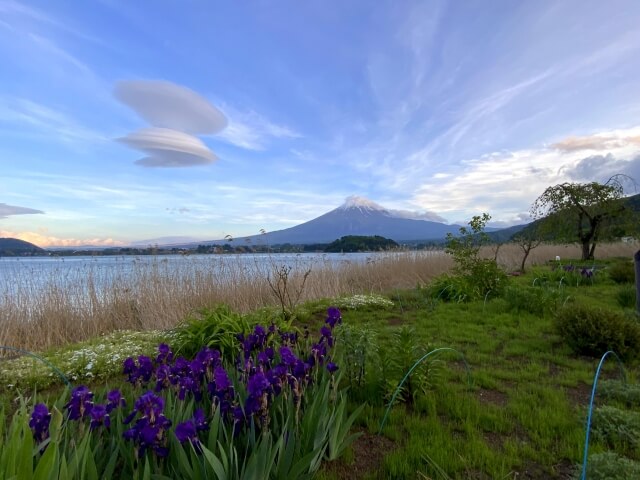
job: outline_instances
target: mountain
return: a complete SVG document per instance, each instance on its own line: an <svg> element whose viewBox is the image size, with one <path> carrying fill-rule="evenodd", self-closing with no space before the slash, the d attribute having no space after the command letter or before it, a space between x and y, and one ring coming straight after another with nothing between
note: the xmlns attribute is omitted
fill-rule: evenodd
<svg viewBox="0 0 640 480"><path fill-rule="evenodd" d="M352 196L347 198L343 205L327 213L309 221L293 227L264 234L233 239L235 244L243 245L249 242L254 245L268 244L272 245L289 243L294 244L304 244L329 243L342 237L351 235L362 236L372 236L376 235L392 239L397 242L443 239L447 233L458 233L459 226L427 220L407 218L407 212L397 212L387 209L368 199L356 196ZM228 243L228 240L219 240L205 243Z"/></svg>
<svg viewBox="0 0 640 480"><path fill-rule="evenodd" d="M31 243L21 240L13 238L0 238L0 256L15 256L40 254L44 254L45 250Z"/></svg>

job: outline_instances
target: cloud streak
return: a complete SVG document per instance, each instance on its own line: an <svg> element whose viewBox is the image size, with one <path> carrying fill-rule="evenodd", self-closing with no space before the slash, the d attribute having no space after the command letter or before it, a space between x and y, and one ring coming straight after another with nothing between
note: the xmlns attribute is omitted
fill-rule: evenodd
<svg viewBox="0 0 640 480"><path fill-rule="evenodd" d="M26 231L19 232L0 230L0 237L15 238L32 243L42 248L55 247L69 247L92 246L109 247L124 246L123 242L109 238L64 238L48 235L42 233Z"/></svg>
<svg viewBox="0 0 640 480"><path fill-rule="evenodd" d="M44 214L45 212L40 210L24 207L19 206L9 205L5 203L0 203L0 220L14 215L37 214Z"/></svg>

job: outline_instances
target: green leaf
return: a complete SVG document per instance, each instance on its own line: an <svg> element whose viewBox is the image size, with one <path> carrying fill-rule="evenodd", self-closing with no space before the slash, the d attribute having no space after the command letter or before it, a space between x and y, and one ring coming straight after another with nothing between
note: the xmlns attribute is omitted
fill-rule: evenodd
<svg viewBox="0 0 640 480"><path fill-rule="evenodd" d="M227 480L227 475L221 462L210 450L203 445L202 448L204 456L207 462L212 468L218 480Z"/></svg>
<svg viewBox="0 0 640 480"><path fill-rule="evenodd" d="M25 420L22 431L22 444L19 449L18 456L17 473L20 478L26 479L31 478L33 471L34 442L32 434Z"/></svg>
<svg viewBox="0 0 640 480"><path fill-rule="evenodd" d="M58 478L57 469L55 466L57 462L58 450L58 445L54 442L53 444L49 444L43 455L39 460L37 466L33 475L25 478L31 478L34 480L47 480L50 478Z"/></svg>

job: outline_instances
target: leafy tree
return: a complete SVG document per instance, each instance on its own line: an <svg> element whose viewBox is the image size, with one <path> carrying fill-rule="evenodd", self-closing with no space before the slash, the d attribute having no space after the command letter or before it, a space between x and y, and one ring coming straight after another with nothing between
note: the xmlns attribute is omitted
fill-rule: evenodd
<svg viewBox="0 0 640 480"><path fill-rule="evenodd" d="M594 252L598 241L604 238L612 236L612 231L610 227L615 219L623 215L627 211L621 200L624 192L622 185L616 177L612 177L609 181L603 184L598 182L582 183L564 183L549 187L536 199L531 209L531 213L534 218L542 220L541 227L544 232L553 232L557 239L567 241L580 243L582 247L582 260L594 259Z"/></svg>

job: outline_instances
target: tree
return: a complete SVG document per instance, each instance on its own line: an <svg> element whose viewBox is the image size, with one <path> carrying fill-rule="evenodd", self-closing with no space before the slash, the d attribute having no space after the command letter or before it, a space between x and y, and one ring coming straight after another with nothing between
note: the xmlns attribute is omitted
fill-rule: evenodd
<svg viewBox="0 0 640 480"><path fill-rule="evenodd" d="M580 243L582 247L582 260L589 260L594 258L594 252L598 241L610 235L608 228L614 219L622 215L626 210L621 199L624 193L622 185L616 177L612 177L609 181L603 184L597 182L583 183L564 183L549 187L536 199L531 209L532 218L541 220L540 225L544 233L553 233L556 239Z"/></svg>
<svg viewBox="0 0 640 480"><path fill-rule="evenodd" d="M522 260L520 270L521 273L525 273L525 264L530 252L543 242L538 230L537 225L534 224L529 227L519 232L513 236L513 241L520 247L524 254Z"/></svg>

